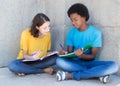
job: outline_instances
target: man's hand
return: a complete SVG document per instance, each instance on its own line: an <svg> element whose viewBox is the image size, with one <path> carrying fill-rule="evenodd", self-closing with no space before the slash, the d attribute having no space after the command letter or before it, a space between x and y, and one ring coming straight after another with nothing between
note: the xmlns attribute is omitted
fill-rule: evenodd
<svg viewBox="0 0 120 86"><path fill-rule="evenodd" d="M82 55L83 53L83 49L79 49L75 51L75 55L78 56Z"/></svg>
<svg viewBox="0 0 120 86"><path fill-rule="evenodd" d="M67 54L67 51L63 50L60 50L59 53L60 55L64 55Z"/></svg>

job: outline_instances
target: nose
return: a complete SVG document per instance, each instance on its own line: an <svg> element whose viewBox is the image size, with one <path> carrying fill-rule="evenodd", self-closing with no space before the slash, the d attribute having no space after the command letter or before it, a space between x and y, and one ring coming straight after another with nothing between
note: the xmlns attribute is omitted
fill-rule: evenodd
<svg viewBox="0 0 120 86"><path fill-rule="evenodd" d="M50 30L51 29L46 30L49 32Z"/></svg>
<svg viewBox="0 0 120 86"><path fill-rule="evenodd" d="M75 21L72 21L72 25L74 26L75 25Z"/></svg>
<svg viewBox="0 0 120 86"><path fill-rule="evenodd" d="M47 29L48 33L50 31L50 27L48 27Z"/></svg>
<svg viewBox="0 0 120 86"><path fill-rule="evenodd" d="M75 24L76 23L72 22L72 25L75 26Z"/></svg>

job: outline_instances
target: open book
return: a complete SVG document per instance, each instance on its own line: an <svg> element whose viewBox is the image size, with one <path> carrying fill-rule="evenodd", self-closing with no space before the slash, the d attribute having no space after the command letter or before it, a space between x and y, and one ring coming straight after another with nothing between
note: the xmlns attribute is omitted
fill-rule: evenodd
<svg viewBox="0 0 120 86"><path fill-rule="evenodd" d="M34 59L36 58L29 58L23 59L23 62L30 62L42 60L48 58L52 56L58 56L58 51L54 51L56 52L53 52L49 54L47 54L47 55L40 58Z"/></svg>
<svg viewBox="0 0 120 86"><path fill-rule="evenodd" d="M59 57L64 58L72 58L76 57L75 53L73 52L71 53L70 53L63 55L59 55ZM89 44L83 47L83 52L85 52L92 47L92 43L89 43Z"/></svg>

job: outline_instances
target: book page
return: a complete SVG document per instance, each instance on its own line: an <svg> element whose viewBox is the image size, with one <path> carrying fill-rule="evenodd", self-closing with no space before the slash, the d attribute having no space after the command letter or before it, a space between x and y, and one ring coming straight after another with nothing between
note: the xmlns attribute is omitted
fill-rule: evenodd
<svg viewBox="0 0 120 86"><path fill-rule="evenodd" d="M59 52L57 51L53 51L55 52L51 52L51 53L46 55L46 56L41 57L40 60L42 60L49 57L49 56L58 55Z"/></svg>

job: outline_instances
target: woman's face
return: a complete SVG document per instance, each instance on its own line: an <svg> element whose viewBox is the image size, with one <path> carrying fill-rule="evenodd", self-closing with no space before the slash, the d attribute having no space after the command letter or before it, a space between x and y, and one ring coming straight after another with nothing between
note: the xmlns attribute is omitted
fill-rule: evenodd
<svg viewBox="0 0 120 86"><path fill-rule="evenodd" d="M39 30L39 34L44 35L46 35L50 30L50 23L51 22L47 21L45 23L38 27L38 26L35 27Z"/></svg>

